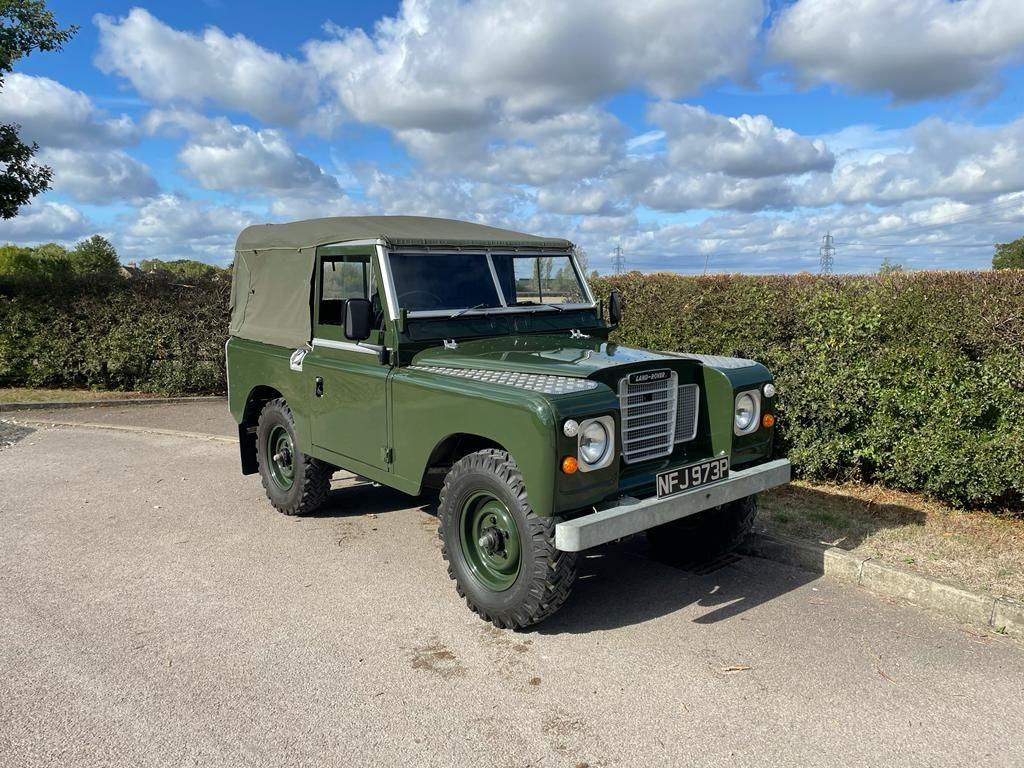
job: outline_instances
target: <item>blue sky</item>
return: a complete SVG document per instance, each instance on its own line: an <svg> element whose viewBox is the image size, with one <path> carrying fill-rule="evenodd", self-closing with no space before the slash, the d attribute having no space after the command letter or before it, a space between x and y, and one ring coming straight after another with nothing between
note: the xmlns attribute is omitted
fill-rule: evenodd
<svg viewBox="0 0 1024 768"><path fill-rule="evenodd" d="M871 272L887 257L912 269L986 268L994 244L1024 234L1024 5L1017 0L805 0L767 5L760 0L651 0L633 5L604 0L557 3L544 0L410 0L404 3L165 2L85 4L63 0L48 3L61 23L81 28L63 53L34 55L21 61L0 92L0 120L19 122L55 171L54 188L0 227L0 238L16 242L68 242L101 231L126 259L190 257L225 264L239 229L249 223L363 213L416 214L462 218L573 239L585 248L591 267L608 272L612 249L621 244L629 268L686 272L815 272L820 238L829 230L836 238L838 272Z"/></svg>

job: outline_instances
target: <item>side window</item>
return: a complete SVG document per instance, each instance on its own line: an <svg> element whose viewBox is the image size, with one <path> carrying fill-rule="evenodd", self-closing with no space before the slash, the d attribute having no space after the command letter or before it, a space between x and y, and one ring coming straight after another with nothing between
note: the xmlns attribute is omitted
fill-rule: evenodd
<svg viewBox="0 0 1024 768"><path fill-rule="evenodd" d="M320 266L319 325L343 326L345 302L351 298L369 298L370 269L368 256L354 255L323 257Z"/></svg>

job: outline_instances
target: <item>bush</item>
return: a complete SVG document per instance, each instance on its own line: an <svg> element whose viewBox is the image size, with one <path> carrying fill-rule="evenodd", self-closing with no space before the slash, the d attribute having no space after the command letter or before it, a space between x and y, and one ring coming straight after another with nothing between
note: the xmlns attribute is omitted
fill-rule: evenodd
<svg viewBox="0 0 1024 768"><path fill-rule="evenodd" d="M736 355L760 360L774 372L779 387L777 451L790 457L799 476L817 480L878 482L896 488L918 491L957 505L1021 505L1024 483L1024 270L980 273L897 273L873 277L628 275L595 280L596 293L604 297L616 285L625 299L625 319L615 337L625 343L657 349ZM0 385L103 388L178 394L224 392L223 345L227 333L229 282L222 277L197 278L182 286L167 272L130 280L68 279L0 286Z"/></svg>
<svg viewBox="0 0 1024 768"><path fill-rule="evenodd" d="M878 482L896 488L918 491L957 505L1020 505L1024 488L1024 271L975 273L897 273L879 277L778 277L642 275L637 273L595 281L599 296L618 286L626 307L624 322L616 334L621 342L660 349L735 355L759 359L773 371L779 387L777 452L790 457L799 476L817 480Z"/></svg>
<svg viewBox="0 0 1024 768"><path fill-rule="evenodd" d="M22 280L0 289L0 386L79 387L112 390L137 390L172 394L225 392L224 351L228 320L229 282L222 279L203 280L182 286L165 277L116 281L94 276L56 281Z"/></svg>

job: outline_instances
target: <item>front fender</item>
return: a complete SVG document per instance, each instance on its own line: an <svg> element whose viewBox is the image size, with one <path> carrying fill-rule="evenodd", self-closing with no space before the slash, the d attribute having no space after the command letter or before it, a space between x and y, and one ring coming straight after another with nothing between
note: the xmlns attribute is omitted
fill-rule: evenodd
<svg viewBox="0 0 1024 768"><path fill-rule="evenodd" d="M422 371L401 369L392 378L393 472L407 484L420 488L425 469L434 450L446 437L458 433L476 435L501 445L517 463L525 481L530 504L538 515L552 515L557 457L555 439L555 416L548 399L540 394Z"/></svg>

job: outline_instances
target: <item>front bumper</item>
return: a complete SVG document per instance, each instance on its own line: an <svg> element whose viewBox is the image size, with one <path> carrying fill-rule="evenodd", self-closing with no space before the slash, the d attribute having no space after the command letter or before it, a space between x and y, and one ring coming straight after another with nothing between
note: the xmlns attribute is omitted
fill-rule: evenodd
<svg viewBox="0 0 1024 768"><path fill-rule="evenodd" d="M665 498L653 497L641 500L625 496L615 505L556 525L555 547L563 551L579 551L611 541L739 499L789 482L791 474L790 462L786 459L779 459L737 471L731 471L726 479Z"/></svg>

